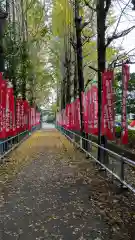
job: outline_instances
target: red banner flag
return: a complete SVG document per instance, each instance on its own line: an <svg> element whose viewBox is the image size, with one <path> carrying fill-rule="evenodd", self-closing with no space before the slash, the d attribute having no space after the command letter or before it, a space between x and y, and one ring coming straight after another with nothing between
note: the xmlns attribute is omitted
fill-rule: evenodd
<svg viewBox="0 0 135 240"><path fill-rule="evenodd" d="M12 136L13 128L13 112L14 110L12 104L14 104L13 101L13 89L12 87L8 87L6 93L6 137Z"/></svg>
<svg viewBox="0 0 135 240"><path fill-rule="evenodd" d="M87 111L88 113L88 133L91 133L92 129L92 120L91 122L92 117L91 104L91 89L89 89L87 93L88 105Z"/></svg>
<svg viewBox="0 0 135 240"><path fill-rule="evenodd" d="M24 100L24 131L28 129L29 119L29 104L27 100Z"/></svg>
<svg viewBox="0 0 135 240"><path fill-rule="evenodd" d="M80 131L80 101L78 97L75 101L75 129L76 131Z"/></svg>
<svg viewBox="0 0 135 240"><path fill-rule="evenodd" d="M36 125L39 125L40 123L40 112L36 112Z"/></svg>
<svg viewBox="0 0 135 240"><path fill-rule="evenodd" d="M83 91L81 94L82 105L82 109L83 121L83 125L85 125L85 93Z"/></svg>
<svg viewBox="0 0 135 240"><path fill-rule="evenodd" d="M3 81L2 77L2 73L0 73L0 139L3 138L3 112L2 99L2 85Z"/></svg>
<svg viewBox="0 0 135 240"><path fill-rule="evenodd" d="M72 127L72 111L71 104L69 104L69 128L71 131Z"/></svg>
<svg viewBox="0 0 135 240"><path fill-rule="evenodd" d="M63 126L65 129L66 125L66 111L67 110L63 109Z"/></svg>
<svg viewBox="0 0 135 240"><path fill-rule="evenodd" d="M128 142L128 133L127 118L126 100L127 98L128 82L130 78L129 66L127 64L123 64L122 69L122 88L123 86L122 93L122 131L121 140L122 144L127 144Z"/></svg>
<svg viewBox="0 0 135 240"><path fill-rule="evenodd" d="M71 130L75 129L74 128L74 102L72 102L71 105Z"/></svg>
<svg viewBox="0 0 135 240"><path fill-rule="evenodd" d="M0 73L0 139L2 139L6 137L6 93L7 83L6 81L2 79L2 73Z"/></svg>
<svg viewBox="0 0 135 240"><path fill-rule="evenodd" d="M15 136L17 134L16 130L15 117L15 99L13 94L12 92L11 99L11 106L12 120L12 127L11 136Z"/></svg>
<svg viewBox="0 0 135 240"><path fill-rule="evenodd" d="M16 102L16 127L17 133L20 133L21 129L21 115L20 117L21 109L21 99L17 99Z"/></svg>
<svg viewBox="0 0 135 240"><path fill-rule="evenodd" d="M25 122L24 124L25 119L24 110L24 100L20 100L20 129L22 133L24 130Z"/></svg>
<svg viewBox="0 0 135 240"><path fill-rule="evenodd" d="M103 86L102 99L102 126L102 134L107 136L110 140L114 139L114 112L113 107L114 109L113 102L114 104L113 99L114 101L113 92L112 84L113 82L113 72L111 71L107 71L102 74L102 82Z"/></svg>
<svg viewBox="0 0 135 240"><path fill-rule="evenodd" d="M74 103L73 101L70 105L70 110L71 114L70 112L71 116L71 130L75 129L74 128Z"/></svg>
<svg viewBox="0 0 135 240"><path fill-rule="evenodd" d="M84 129L85 127L85 132L88 133L88 95L86 92L85 97L85 124Z"/></svg>
<svg viewBox="0 0 135 240"><path fill-rule="evenodd" d="M70 120L69 122L70 114L69 104L67 104L66 107L66 126L68 130L70 126Z"/></svg>
<svg viewBox="0 0 135 240"><path fill-rule="evenodd" d="M30 117L31 115L31 121L30 119L31 125L32 128L33 126L33 108L31 106L31 113Z"/></svg>
<svg viewBox="0 0 135 240"><path fill-rule="evenodd" d="M31 125L32 127L35 126L35 107L31 107Z"/></svg>
<svg viewBox="0 0 135 240"><path fill-rule="evenodd" d="M88 103L87 103L88 105L87 109L88 115L88 132L92 134L97 134L98 132L98 90L96 85L93 85L89 90L87 93L87 98Z"/></svg>
<svg viewBox="0 0 135 240"><path fill-rule="evenodd" d="M31 122L31 108L29 104L28 105L28 130L31 131L31 125L32 127Z"/></svg>
<svg viewBox="0 0 135 240"><path fill-rule="evenodd" d="M88 103L87 94L86 95L83 91L82 96L82 104L83 118L84 130L87 134L88 132L88 126L87 128L88 124L88 116L87 112L88 106L87 108Z"/></svg>
<svg viewBox="0 0 135 240"><path fill-rule="evenodd" d="M93 113L93 120L92 118L93 124L93 128L92 133L97 135L98 133L98 88L94 85L92 88L92 99Z"/></svg>

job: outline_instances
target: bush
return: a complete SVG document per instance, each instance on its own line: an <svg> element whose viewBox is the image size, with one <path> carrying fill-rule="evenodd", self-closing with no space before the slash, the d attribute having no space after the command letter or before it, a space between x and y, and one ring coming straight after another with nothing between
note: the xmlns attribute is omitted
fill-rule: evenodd
<svg viewBox="0 0 135 240"><path fill-rule="evenodd" d="M115 128L115 134L116 138L120 138L121 136L121 127L119 126Z"/></svg>
<svg viewBox="0 0 135 240"><path fill-rule="evenodd" d="M134 148L135 146L135 131L134 130L130 130L129 128L128 133L128 145L130 148ZM116 138L120 138L121 136L121 127L116 127L115 130L116 134Z"/></svg>
<svg viewBox="0 0 135 240"><path fill-rule="evenodd" d="M135 146L135 131L133 130L128 130L128 136L129 140L127 141L129 141L128 145L130 146L128 147L134 148Z"/></svg>
<svg viewBox="0 0 135 240"><path fill-rule="evenodd" d="M130 123L134 120L128 120L127 122L129 126L130 124Z"/></svg>
<svg viewBox="0 0 135 240"><path fill-rule="evenodd" d="M55 121L55 116L54 115L50 115L49 117L48 115L46 122L49 123L54 123Z"/></svg>
<svg viewBox="0 0 135 240"><path fill-rule="evenodd" d="M116 133L120 133L121 131L121 127L119 126L117 127L115 127L115 131Z"/></svg>

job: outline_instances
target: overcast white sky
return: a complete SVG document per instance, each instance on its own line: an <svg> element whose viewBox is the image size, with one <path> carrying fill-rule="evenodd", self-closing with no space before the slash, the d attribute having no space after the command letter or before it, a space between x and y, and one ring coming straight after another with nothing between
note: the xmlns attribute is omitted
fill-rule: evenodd
<svg viewBox="0 0 135 240"><path fill-rule="evenodd" d="M135 11L132 10L132 4L131 4L127 6L123 13L119 24L118 31L119 32L128 28L133 27L131 26L135 25ZM135 48L135 28L133 31L123 38L120 38L122 39L116 41L116 44L123 47L126 51L130 51L131 49ZM117 16L120 16L123 8L124 8L126 4L127 4L132 1L130 0L117 0L117 7L114 8ZM131 65L130 69L131 69L132 72L135 71L135 65ZM135 54L135 50L131 52ZM135 57L134 58L135 60Z"/></svg>

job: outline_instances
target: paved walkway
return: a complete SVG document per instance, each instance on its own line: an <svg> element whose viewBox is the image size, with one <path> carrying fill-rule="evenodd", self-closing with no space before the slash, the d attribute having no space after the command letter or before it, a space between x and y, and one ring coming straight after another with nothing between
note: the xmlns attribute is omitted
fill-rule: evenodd
<svg viewBox="0 0 135 240"><path fill-rule="evenodd" d="M86 160L83 154L75 150L72 146L64 137L54 130L49 132L44 131L33 134L25 143L21 145L11 157L10 162L14 157L15 169L17 165L15 161L16 156L22 151L25 155L21 164L21 160L19 160L19 166L14 177L10 171L10 179L4 182L1 189L0 200L1 198L0 205L1 209L0 216L0 240L13 240L17 239L22 240L38 240L42 239L47 240L51 240L55 239L62 240L80 240L98 240L102 239L106 240L113 239L132 239L121 234L122 229L108 222L104 215L104 207L101 212L98 207L98 196L91 194L94 182L94 178L98 178L97 172L92 170L90 166L89 160ZM98 190L101 195L100 188L100 179L99 177ZM6 164L6 170L8 173L8 164Z"/></svg>

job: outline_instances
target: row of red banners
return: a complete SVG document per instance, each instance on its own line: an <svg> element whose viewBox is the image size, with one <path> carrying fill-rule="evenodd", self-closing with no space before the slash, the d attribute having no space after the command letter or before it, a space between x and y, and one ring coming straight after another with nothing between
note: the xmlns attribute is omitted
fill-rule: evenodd
<svg viewBox="0 0 135 240"><path fill-rule="evenodd" d="M113 82L114 76L113 71L107 71L102 74L102 108L101 125L101 129L102 135L106 135L109 140L113 140L115 137L115 111L114 113L115 105L115 96L113 88ZM98 135L98 89L96 85L92 85L92 86L86 93L82 93L83 118L84 126L84 131L91 134ZM62 126L70 130L80 131L80 101L78 97L75 101L70 104L67 104L65 109L64 109L59 113L57 115L57 124ZM129 67L126 63L123 66L123 83L122 106L122 134L121 138L122 144L128 144L128 132L126 116L126 100L128 87L129 75Z"/></svg>
<svg viewBox="0 0 135 240"><path fill-rule="evenodd" d="M36 111L35 107L31 107L28 102L27 100L17 99L15 103L15 101L13 89L12 87L8 87L8 82L2 78L2 74L0 72L0 139L2 139L13 136L26 130L31 130L32 127L38 125L40 122L40 113Z"/></svg>

